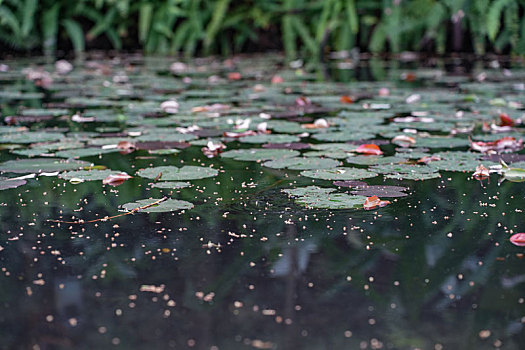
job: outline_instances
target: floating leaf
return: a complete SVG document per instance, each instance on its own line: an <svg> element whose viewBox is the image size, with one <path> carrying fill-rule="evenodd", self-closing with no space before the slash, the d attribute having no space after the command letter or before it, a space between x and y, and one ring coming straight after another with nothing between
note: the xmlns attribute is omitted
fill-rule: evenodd
<svg viewBox="0 0 525 350"><path fill-rule="evenodd" d="M155 206L153 206L140 210L139 212L153 213L154 212L170 212L180 210L192 209L195 206L191 203L186 201L173 199L168 199ZM123 204L122 207L124 210L131 211L134 209L146 206L152 203L159 201L159 199L142 199L135 202Z"/></svg>
<svg viewBox="0 0 525 350"><path fill-rule="evenodd" d="M165 181L163 182L158 182L151 184L152 189L153 188L170 189L178 189L185 188L190 186L192 185L188 182L171 182Z"/></svg>
<svg viewBox="0 0 525 350"><path fill-rule="evenodd" d="M78 182L79 180L84 181L96 181L103 180L109 177L109 176L113 176L118 174L120 172L108 169L100 170L92 169L94 170L84 170L70 171L59 174L58 177L73 182Z"/></svg>
<svg viewBox="0 0 525 350"><path fill-rule="evenodd" d="M408 188L398 186L376 185L366 185L362 186L352 186L352 190L351 193L355 195L360 195L370 197L370 196L391 197L403 197L408 195L404 191Z"/></svg>
<svg viewBox="0 0 525 350"><path fill-rule="evenodd" d="M358 132L338 131L340 132L318 133L311 137L315 139L321 141L341 142L344 141L354 141L371 139L375 137L375 134L371 133L362 132Z"/></svg>
<svg viewBox="0 0 525 350"><path fill-rule="evenodd" d="M375 156L366 156L362 155L360 156L355 156L347 158L346 161L349 163L363 165L371 165L388 164L392 164L399 163L407 161L407 159L402 157L394 156L385 157Z"/></svg>
<svg viewBox="0 0 525 350"><path fill-rule="evenodd" d="M301 157L294 157L292 158L283 158L265 162L263 165L270 168L281 169L302 170L321 169L325 169L334 168L342 164L338 161L333 159L327 158Z"/></svg>
<svg viewBox="0 0 525 350"><path fill-rule="evenodd" d="M12 188L16 188L23 185L27 183L28 182L24 179L11 179L3 177L0 177L0 190L10 189Z"/></svg>
<svg viewBox="0 0 525 350"><path fill-rule="evenodd" d="M161 174L160 179L170 181L191 180L207 178L216 176L218 174L218 170L212 168L195 166L185 166L181 167L169 166L161 166L157 167L143 169L138 171L136 175L142 177L151 179L155 179Z"/></svg>
<svg viewBox="0 0 525 350"><path fill-rule="evenodd" d="M310 186L306 187L293 189L286 189L282 191L294 198L295 202L304 205L309 208L328 209L352 209L361 207L366 197L360 196L353 196L343 193L332 193L336 189L325 188L321 188L317 186Z"/></svg>
<svg viewBox="0 0 525 350"><path fill-rule="evenodd" d="M89 165L89 162L68 160L53 158L35 158L31 159L11 160L0 164L0 171L4 172L23 173L32 173L51 172L78 169Z"/></svg>
<svg viewBox="0 0 525 350"><path fill-rule="evenodd" d="M355 180L374 177L378 174L364 169L347 167L339 167L337 168L330 169L310 170L306 170L299 173L303 176L312 178L316 179L333 180Z"/></svg>
<svg viewBox="0 0 525 350"><path fill-rule="evenodd" d="M245 143L256 143L254 144L263 143L288 143L297 142L301 139L296 136L280 134L256 134L258 135L245 136L240 138L239 141Z"/></svg>
<svg viewBox="0 0 525 350"><path fill-rule="evenodd" d="M232 158L236 160L243 161L258 161L273 160L277 159L295 157L301 154L297 151L285 149L257 149L242 149L232 150L221 153L221 157L226 158Z"/></svg>
<svg viewBox="0 0 525 350"><path fill-rule="evenodd" d="M62 133L50 132L24 132L20 133L6 133L0 134L0 143L17 143L24 144L42 142L46 142L57 141L65 137Z"/></svg>

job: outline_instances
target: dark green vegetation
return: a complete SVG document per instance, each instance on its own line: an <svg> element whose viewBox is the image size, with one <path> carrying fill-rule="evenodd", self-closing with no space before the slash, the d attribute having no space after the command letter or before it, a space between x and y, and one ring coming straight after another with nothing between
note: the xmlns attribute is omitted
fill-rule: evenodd
<svg viewBox="0 0 525 350"><path fill-rule="evenodd" d="M419 349L522 349L525 342L523 248L509 243L510 234L523 231L524 185L523 178L522 123L525 70L505 62L510 69L479 63L469 75L448 74L444 68L455 61L437 62L432 68L416 69L393 62L364 62L352 70L327 69L347 82L320 81L308 70L283 68L280 56L225 61L201 60L188 66L165 59L128 56L107 60L77 61L69 72L65 61L55 65L36 60L6 61L0 73L0 105L3 124L0 129L0 349L149 349L153 348L242 349ZM367 197L375 195L392 203L366 212L362 207ZM481 162L490 172L482 182L471 178ZM378 151L375 146L357 147L376 143L383 154L363 155L356 150ZM357 81L361 76L372 76L380 81ZM511 168L497 168L501 157ZM488 156L479 150L496 152Z"/></svg>
<svg viewBox="0 0 525 350"><path fill-rule="evenodd" d="M57 47L82 52L87 48L142 49L147 53L183 53L190 55L197 53L225 53L283 48L289 58L294 58L303 53L317 58L324 50L337 51L347 50L357 47L370 52L400 52L404 50L427 51L442 53L447 51L474 52L481 55L487 51L525 53L525 3L520 0L258 0L77 0L2 0L0 4L0 39L5 45L18 49L40 49L52 55Z"/></svg>

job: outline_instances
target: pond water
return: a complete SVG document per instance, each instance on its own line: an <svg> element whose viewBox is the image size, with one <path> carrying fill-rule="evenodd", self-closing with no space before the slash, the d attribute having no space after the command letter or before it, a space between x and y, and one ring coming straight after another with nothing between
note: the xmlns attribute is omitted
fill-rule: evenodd
<svg viewBox="0 0 525 350"><path fill-rule="evenodd" d="M525 162L521 141L525 70L512 63L439 61L426 64L375 61L355 62L342 59L318 73L296 61L291 68L277 56L248 57L231 60L201 59L186 65L167 58L146 58L133 55L109 59L95 56L71 63L31 59L4 60L0 66L0 105L3 124L0 128L0 340L0 349L389 349L524 349L525 295L524 248L510 242L511 235L525 230L523 214L525 187L521 170ZM364 210L365 199L374 195L391 203ZM107 177L124 172L134 177L112 180ZM472 176L481 163L487 172ZM502 158L512 169L497 166Z"/></svg>

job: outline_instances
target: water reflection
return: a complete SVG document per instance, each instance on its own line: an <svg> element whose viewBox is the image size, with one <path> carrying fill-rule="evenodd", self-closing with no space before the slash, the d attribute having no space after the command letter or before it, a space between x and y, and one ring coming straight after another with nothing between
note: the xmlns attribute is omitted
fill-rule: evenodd
<svg viewBox="0 0 525 350"><path fill-rule="evenodd" d="M307 210L294 204L279 189L311 183L292 172L266 169L255 163L218 159L213 162L229 170L216 178L195 181L195 187L175 191L176 197L197 204L191 211L165 214L136 214L82 226L52 223L47 219L68 219L73 215L87 219L116 215L119 205L148 197L158 198L166 192L145 187L140 179L132 179L115 189L102 192L100 183L86 182L75 186L55 178L39 178L37 184L0 192L0 349L168 349L475 349L523 349L525 342L525 284L522 249L508 243L509 233L522 231L523 184L508 182L483 186L462 173L444 174L441 179L398 183L409 186L411 195L377 211ZM174 160L160 157L153 161L140 151L133 155L105 154L101 159L114 168L131 173L154 162L163 163L210 164L200 153L200 147L191 147ZM371 60L369 68L343 71L337 79L347 81L366 78L385 79L399 72L396 63L388 67L381 61ZM241 183L256 183L256 188L231 188ZM383 184L382 179L372 179L369 184Z"/></svg>
<svg viewBox="0 0 525 350"><path fill-rule="evenodd" d="M255 207L243 212L230 205L226 218L223 209L206 205L184 214L150 216L138 214L84 228L46 224L43 219L56 216L56 208L45 207L39 198L3 218L2 247L1 258L2 348L64 349L69 348L188 348L208 349L257 348L312 349L357 348L454 348L473 349L492 348L500 344L509 349L518 349L523 343L523 280L521 251L506 242L506 230L520 224L519 209L521 198L505 195L522 184L504 184L500 187L482 189L477 182L467 181L463 175L452 175L451 180L414 183L412 197L377 212L310 212L299 209L288 212L285 205L276 205L270 215ZM18 217L29 210L39 214L34 225L21 224ZM495 206L480 207L478 202L499 196ZM506 207L505 227L501 225L501 205ZM428 193L441 192L439 196L429 198ZM104 212L94 205L91 212Z"/></svg>

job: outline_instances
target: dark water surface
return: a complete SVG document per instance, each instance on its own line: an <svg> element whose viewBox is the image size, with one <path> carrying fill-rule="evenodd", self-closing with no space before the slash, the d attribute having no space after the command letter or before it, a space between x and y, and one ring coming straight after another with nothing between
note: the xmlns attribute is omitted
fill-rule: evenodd
<svg viewBox="0 0 525 350"><path fill-rule="evenodd" d="M407 197L387 198L393 203L379 209L308 209L288 197L281 189L313 185L336 188L330 181L299 176L300 171L267 168L258 163L218 157L207 159L195 144L175 154L157 155L141 149L128 154L108 153L80 159L134 175L137 169L163 165L203 165L221 169L217 177L189 181L193 186L173 191L150 187L153 181L136 176L117 187L103 186L99 180L75 184L55 176L38 176L20 187L0 191L0 349L365 349L523 349L525 345L525 290L524 249L508 242L512 233L524 231L525 183L499 182L497 173L482 183L471 178L472 172L440 171L441 177L422 181L370 178L366 183L408 186ZM387 81L358 82L350 70L341 72L342 83L315 82L318 76L289 69L283 70L284 86L265 100L246 101L257 83L270 87L269 80L279 66L277 58L238 61L232 68L222 62L207 62L190 73L169 74L169 60L132 58L78 63L69 75L52 74L54 83L45 91L24 78L21 70L42 61L6 61L10 72L0 73L2 117L19 116L14 124L46 132L57 131L84 141L130 130L151 117L167 118L157 108L162 101L174 97L181 103L181 114L193 115L185 109L212 103L234 104L238 108L227 113L233 116L257 116L260 112L277 113L292 109L292 119L334 116L346 107L358 115L364 103L379 103L375 91L384 85L391 90L391 117L426 108L433 115L454 115L459 109L471 112L479 106L490 121L501 109L517 119L523 111L491 102L496 98L523 102L523 91L510 89L510 84L519 84L523 70L516 69L516 80L506 79L504 70L480 65L489 80L477 81L478 72L461 75L445 71L445 65L409 70L385 64L380 67L385 75L377 77L368 65L361 68L371 79L383 78ZM81 224L56 223L47 220L88 220L119 214L119 205L145 198L160 198L165 195L194 203L194 209L164 213L137 213L103 221ZM50 119L25 120L22 106L68 109ZM414 106L406 104L405 97L417 92L439 97L439 103ZM295 99L307 95L327 112L296 111ZM60 116L72 114L84 110L83 116L107 116L95 122L79 123ZM13 143L4 141L3 161L26 157L12 153ZM261 147L228 140L226 149ZM227 81L226 71L242 71L242 81ZM340 105L340 95L357 96L355 105ZM209 84L208 76L215 73L224 79L220 85ZM215 124L205 130L220 136L225 128ZM418 77L414 85L399 77L407 72ZM473 85L460 92L467 98L458 102L458 84ZM394 154L396 145L381 145L386 156ZM12 98L13 91L43 95ZM182 83L182 76L192 76L194 86ZM449 133L449 129L431 131L442 136ZM29 173L6 173L1 176L14 177ZM389 141L392 137L375 134L375 138ZM479 129L477 117L467 120ZM304 136L302 142L321 143ZM291 100L283 91L292 88ZM134 112L129 103L142 106ZM33 110L29 115L47 115ZM116 76L129 78L121 83Z"/></svg>

